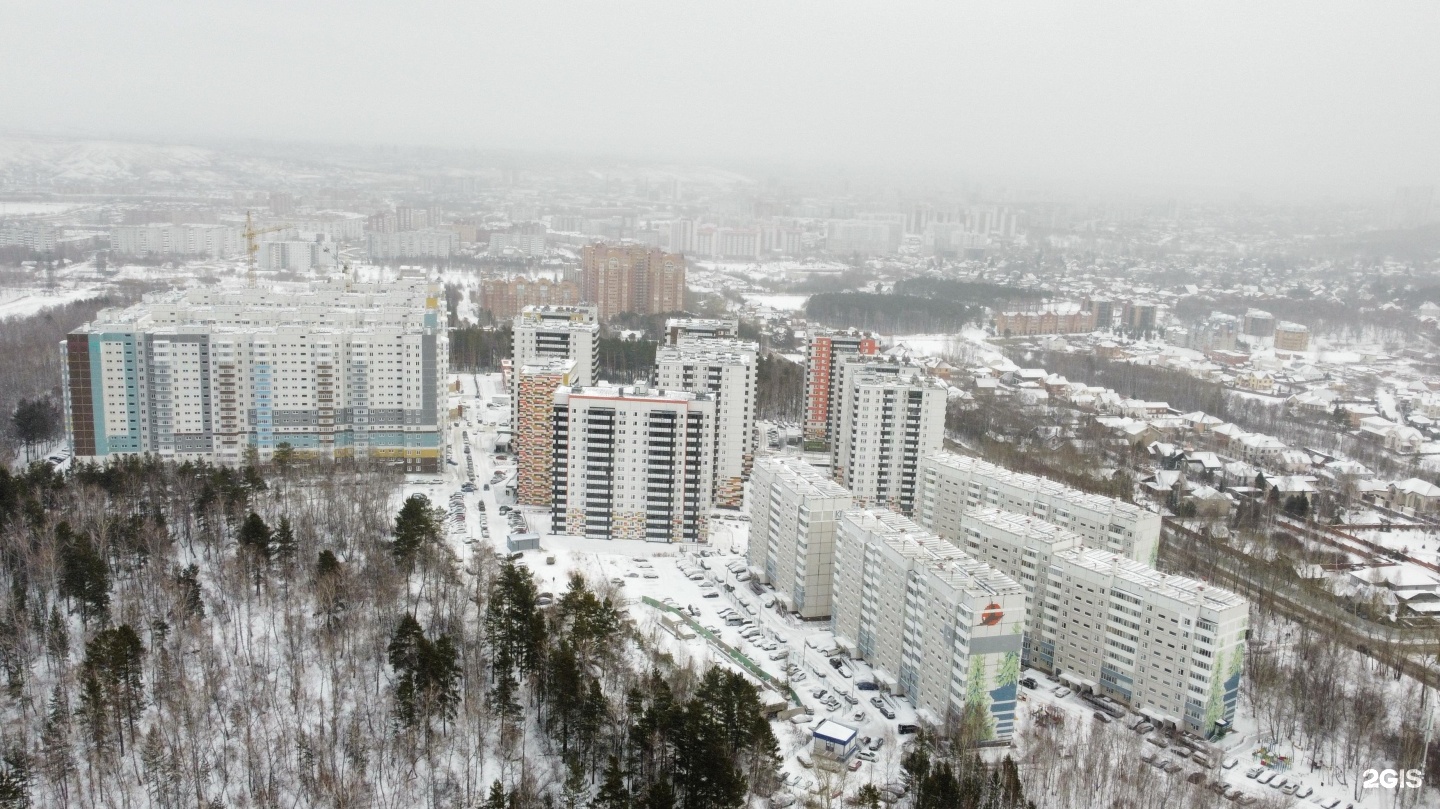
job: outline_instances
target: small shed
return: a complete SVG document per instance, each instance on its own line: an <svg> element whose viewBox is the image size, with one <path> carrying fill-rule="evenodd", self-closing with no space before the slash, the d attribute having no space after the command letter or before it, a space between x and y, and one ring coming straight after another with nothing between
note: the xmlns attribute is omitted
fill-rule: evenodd
<svg viewBox="0 0 1440 809"><path fill-rule="evenodd" d="M508 552L513 553L530 550L540 550L540 538L538 534L534 533L512 533L507 537L506 544Z"/></svg>
<svg viewBox="0 0 1440 809"><path fill-rule="evenodd" d="M835 762L844 762L856 751L858 732L855 728L830 720L826 719L814 726L812 733L812 755L818 760L827 760Z"/></svg>

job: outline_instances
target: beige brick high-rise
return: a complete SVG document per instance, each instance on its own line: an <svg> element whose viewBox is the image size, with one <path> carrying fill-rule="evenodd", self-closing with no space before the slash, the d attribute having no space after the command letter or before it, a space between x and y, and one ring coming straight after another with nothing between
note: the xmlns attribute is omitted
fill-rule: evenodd
<svg viewBox="0 0 1440 809"><path fill-rule="evenodd" d="M656 314L683 310L685 306L685 292L686 262L684 256L641 245L615 245L593 244L585 247L582 256L582 279L581 290L585 301L596 304L601 318L610 318L619 313Z"/></svg>
<svg viewBox="0 0 1440 809"><path fill-rule="evenodd" d="M517 370L516 433L517 476L518 480L517 499L521 505L548 506L553 502L553 401L558 388L575 384L576 361L572 359L558 359L544 364L523 366Z"/></svg>

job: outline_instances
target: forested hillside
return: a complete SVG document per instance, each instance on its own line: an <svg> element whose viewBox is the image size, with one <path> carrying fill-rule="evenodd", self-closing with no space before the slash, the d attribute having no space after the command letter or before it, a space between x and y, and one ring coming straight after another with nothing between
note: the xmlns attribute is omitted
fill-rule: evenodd
<svg viewBox="0 0 1440 809"><path fill-rule="evenodd" d="M806 318L834 327L855 327L890 334L957 332L968 324L978 324L984 319L984 306L973 306L953 301L902 294L887 294L852 292L814 294L808 299L805 306Z"/></svg>
<svg viewBox="0 0 1440 809"><path fill-rule="evenodd" d="M750 791L774 788L776 741L761 716L755 690L737 674L680 667L652 649L603 590L577 577L545 607L530 572L485 552L460 561L441 540L440 515L421 497L397 503L398 478L387 470L340 466L227 469L133 461L101 469L86 466L65 480L39 466L19 478L0 470L0 539L4 601L0 616L1 735L0 798L6 806L89 807L550 807L736 807Z"/></svg>

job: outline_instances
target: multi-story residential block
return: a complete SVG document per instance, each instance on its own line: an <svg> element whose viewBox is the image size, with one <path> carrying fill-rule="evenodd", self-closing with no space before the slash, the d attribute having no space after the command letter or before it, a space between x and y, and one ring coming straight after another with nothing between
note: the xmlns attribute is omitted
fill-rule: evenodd
<svg viewBox="0 0 1440 809"><path fill-rule="evenodd" d="M335 264L334 246L314 241L286 240L261 241L257 246L257 260L261 269L276 271L308 272L314 269L330 267Z"/></svg>
<svg viewBox="0 0 1440 809"><path fill-rule="evenodd" d="M1243 318L1243 331L1245 335L1254 337L1265 338L1273 336L1276 328L1276 319L1274 315L1266 311L1258 309L1248 309Z"/></svg>
<svg viewBox="0 0 1440 809"><path fill-rule="evenodd" d="M964 510L989 506L1020 514L1035 516L1079 534L1091 546L1105 549L1151 565L1158 547L1161 520L1158 514L1119 500L1086 493L1040 477L1014 472L978 459L940 451L925 457L915 514L918 522L943 536L959 541Z"/></svg>
<svg viewBox="0 0 1440 809"><path fill-rule="evenodd" d="M1193 732L1211 733L1218 721L1233 721L1248 624L1248 605L1236 595L1200 581L1162 573L1110 551L1084 547L1080 535L1030 517L990 508L966 509L957 543L970 555L990 563L1020 582L1026 593L1026 665L1058 674L1079 689L1118 698L1150 717Z"/></svg>
<svg viewBox="0 0 1440 809"><path fill-rule="evenodd" d="M324 283L275 289L220 289L204 287L152 297L126 310L101 310L96 319L62 340L67 433L77 459L102 461L112 456L147 453L168 457L234 464L252 447L263 460L284 444L301 454L331 458L386 459L413 471L438 471L448 372L448 340L437 289L422 278L404 278L384 285Z"/></svg>
<svg viewBox="0 0 1440 809"><path fill-rule="evenodd" d="M1096 327L1097 313L1093 310L1087 310L1081 303L1067 302L1046 303L1005 311L996 315L995 328L997 334L1003 337L1052 334L1084 333L1094 331Z"/></svg>
<svg viewBox="0 0 1440 809"><path fill-rule="evenodd" d="M751 526L747 560L754 576L774 586L777 598L791 611L806 619L828 618L831 614L835 530L840 513L850 509L854 503L850 493L814 466L797 458L769 457L757 461L749 484L749 506Z"/></svg>
<svg viewBox="0 0 1440 809"><path fill-rule="evenodd" d="M598 305L599 316L606 319L623 312L650 314L680 311L685 308L686 262L683 255L638 245L619 246L600 244L586 245L582 253L582 292L584 300Z"/></svg>
<svg viewBox="0 0 1440 809"><path fill-rule="evenodd" d="M670 345L678 345L682 337L705 338L738 338L738 319L684 318L668 318L666 324L666 342Z"/></svg>
<svg viewBox="0 0 1440 809"><path fill-rule="evenodd" d="M875 335L853 329L838 331L818 329L812 332L808 342L805 396L805 414L804 437L806 441L822 444L827 450L831 447L833 427L832 408L838 406L839 361L845 354L874 355L879 352L879 340Z"/></svg>
<svg viewBox="0 0 1440 809"><path fill-rule="evenodd" d="M835 541L833 607L833 627L837 638L874 666L877 678L888 682L914 705L921 717L936 725L967 716L977 724L980 737L1003 742L1013 735L1025 611L1024 591L1014 580L892 511L859 509L841 513Z"/></svg>
<svg viewBox="0 0 1440 809"><path fill-rule="evenodd" d="M1310 340L1310 332L1307 326L1290 322L1280 322L1275 325L1274 332L1274 346L1276 350L1300 352L1308 351Z"/></svg>
<svg viewBox="0 0 1440 809"><path fill-rule="evenodd" d="M578 365L574 359L560 358L538 365L524 365L517 368L517 385L515 415L515 447L517 462L517 500L521 505L550 506L552 502L554 443L553 419L555 394L558 388L575 386L575 371Z"/></svg>
<svg viewBox="0 0 1440 809"><path fill-rule="evenodd" d="M661 346L656 353L654 383L660 389L708 393L715 401L715 430L712 489L715 505L738 509L743 503L745 480L749 477L756 446L756 435L754 419L757 384L757 346L750 342L730 339L683 337L679 346Z"/></svg>
<svg viewBox="0 0 1440 809"><path fill-rule="evenodd" d="M121 256L150 256L165 255L211 257L216 258L239 254L244 250L244 239L239 228L216 224L147 224L117 226L111 229L112 250Z"/></svg>
<svg viewBox="0 0 1440 809"><path fill-rule="evenodd" d="M393 232L371 232L367 234L368 255L372 261L381 261L412 258L449 258L459 250L459 235L453 231L441 229L423 229L419 230L400 230Z"/></svg>
<svg viewBox="0 0 1440 809"><path fill-rule="evenodd" d="M497 254L506 250L514 250L529 257L542 257L546 254L548 233L544 223L533 222L517 225L506 231L491 233L489 239L490 253Z"/></svg>
<svg viewBox="0 0 1440 809"><path fill-rule="evenodd" d="M575 386L587 386L595 383L598 372L598 349L599 330L596 307L588 305L527 305L514 320L512 340L513 368L518 369L528 365L540 365L556 359L572 359L576 361L573 377Z"/></svg>
<svg viewBox="0 0 1440 809"><path fill-rule="evenodd" d="M556 281L546 278L533 279L521 276L509 279L490 278L480 281L480 307L490 312L497 321L509 320L517 316L528 306L575 306L581 302L579 285L572 281Z"/></svg>
<svg viewBox="0 0 1440 809"><path fill-rule="evenodd" d="M552 531L605 539L640 539L657 542L699 542L707 540L716 405L710 394L657 390L641 385L559 388L554 395L554 480L552 488Z"/></svg>
<svg viewBox="0 0 1440 809"><path fill-rule="evenodd" d="M838 432L835 437L832 467L838 481L851 491L859 505L880 504L908 514L913 510L918 490L921 459L942 448L947 392L942 384L911 367L896 374L861 371L847 383L847 398L839 405L842 409Z"/></svg>
<svg viewBox="0 0 1440 809"><path fill-rule="evenodd" d="M53 253L56 249L61 229L48 221L28 218L0 222L0 245L10 245L23 247L38 253Z"/></svg>

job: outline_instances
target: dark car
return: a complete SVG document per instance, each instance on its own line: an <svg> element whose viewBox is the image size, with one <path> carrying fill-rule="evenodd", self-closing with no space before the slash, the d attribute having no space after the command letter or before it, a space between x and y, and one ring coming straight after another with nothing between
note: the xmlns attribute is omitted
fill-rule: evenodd
<svg viewBox="0 0 1440 809"><path fill-rule="evenodd" d="M897 732L902 735L914 734L918 732L918 726L913 724L905 724L903 723L898 725Z"/></svg>
<svg viewBox="0 0 1440 809"><path fill-rule="evenodd" d="M861 681L856 683L856 687L858 690L873 691L879 690L877 684L872 681Z"/></svg>

